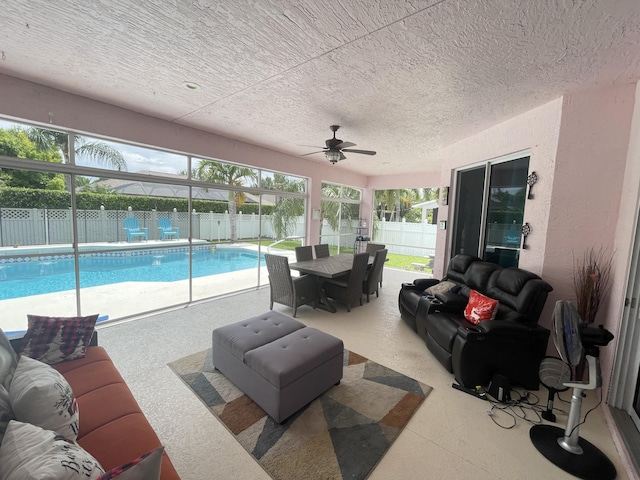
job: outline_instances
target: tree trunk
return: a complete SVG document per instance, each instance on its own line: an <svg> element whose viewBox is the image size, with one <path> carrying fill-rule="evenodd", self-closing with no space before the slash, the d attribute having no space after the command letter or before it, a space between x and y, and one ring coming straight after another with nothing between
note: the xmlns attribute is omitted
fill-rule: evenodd
<svg viewBox="0 0 640 480"><path fill-rule="evenodd" d="M230 220L230 239L231 243L237 243L237 211L236 204L235 200L229 200L228 204Z"/></svg>

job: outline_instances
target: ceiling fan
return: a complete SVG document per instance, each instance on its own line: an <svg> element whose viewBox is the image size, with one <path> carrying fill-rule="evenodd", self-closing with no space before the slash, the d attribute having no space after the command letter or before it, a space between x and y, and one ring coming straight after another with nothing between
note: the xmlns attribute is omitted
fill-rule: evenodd
<svg viewBox="0 0 640 480"><path fill-rule="evenodd" d="M302 155L305 156L320 153L324 153L328 161L334 164L342 160L347 159L343 152L370 155L376 155L375 151L355 149L350 148L357 145L351 142L344 142L340 139L336 139L336 131L341 127L337 125L333 125L329 127L333 132L333 138L325 140L326 147L314 147L317 148L323 148L322 150Z"/></svg>

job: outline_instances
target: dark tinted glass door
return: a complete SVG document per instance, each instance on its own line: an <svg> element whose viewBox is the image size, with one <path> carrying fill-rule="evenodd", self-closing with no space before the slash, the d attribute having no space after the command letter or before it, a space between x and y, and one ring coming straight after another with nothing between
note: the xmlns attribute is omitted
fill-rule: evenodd
<svg viewBox="0 0 640 480"><path fill-rule="evenodd" d="M524 157L519 159L497 164L491 166L489 193L487 200L487 211L483 259L490 262L506 267L517 266L518 262L521 244L521 231L523 222L529 161L529 157Z"/></svg>
<svg viewBox="0 0 640 480"><path fill-rule="evenodd" d="M485 176L486 166L457 172L455 210L452 256L461 253L465 253L478 256L479 251L484 194Z"/></svg>

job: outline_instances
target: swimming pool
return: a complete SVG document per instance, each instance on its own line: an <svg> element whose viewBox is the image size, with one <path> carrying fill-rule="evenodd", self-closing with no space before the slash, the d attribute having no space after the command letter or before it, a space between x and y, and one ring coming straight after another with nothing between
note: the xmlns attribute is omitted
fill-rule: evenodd
<svg viewBox="0 0 640 480"><path fill-rule="evenodd" d="M133 252L109 255L80 254L80 282L81 288L133 281L150 282L170 282L187 279L189 274L188 250L178 251L173 250L169 252L158 250L144 254ZM62 258L50 257L41 257L32 261L9 264L5 263L0 266L0 300L71 290L75 289L74 257L66 256ZM210 249L195 250L192 255L192 265L194 278L254 268L258 267L258 252L242 249L226 248ZM260 256L260 264L264 265L264 256Z"/></svg>

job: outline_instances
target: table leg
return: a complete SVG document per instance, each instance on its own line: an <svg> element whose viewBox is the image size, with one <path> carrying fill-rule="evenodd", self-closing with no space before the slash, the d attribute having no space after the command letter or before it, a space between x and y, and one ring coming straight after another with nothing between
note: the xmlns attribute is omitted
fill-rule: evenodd
<svg viewBox="0 0 640 480"><path fill-rule="evenodd" d="M332 313L336 313L337 311L336 307L332 303L327 297L322 287L324 280L322 277L316 276L317 284L317 297L316 308L319 308L328 311Z"/></svg>

